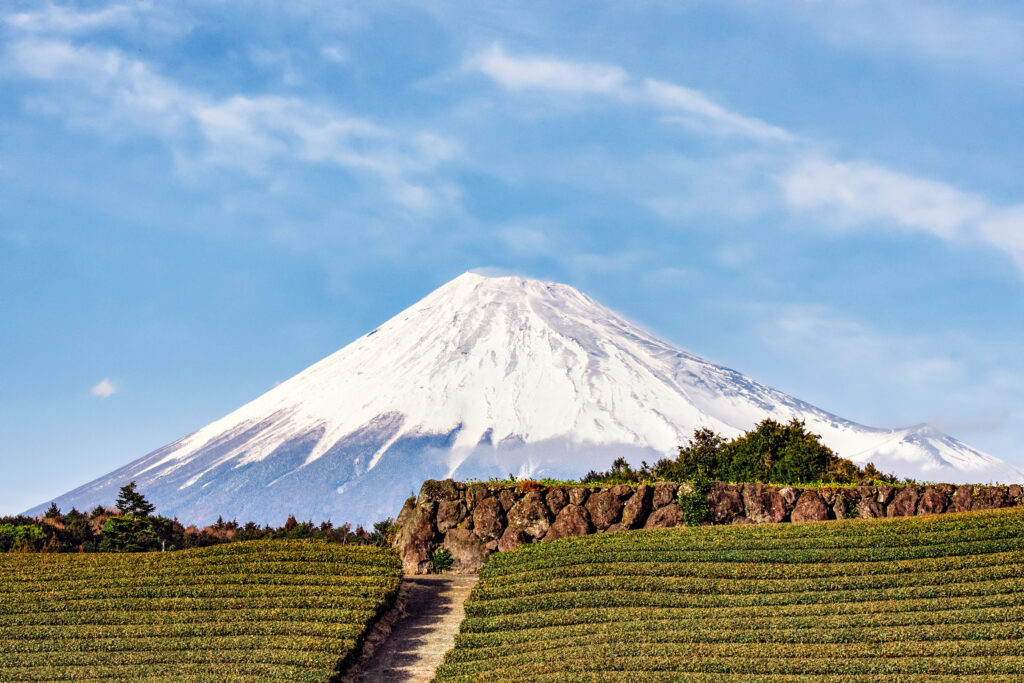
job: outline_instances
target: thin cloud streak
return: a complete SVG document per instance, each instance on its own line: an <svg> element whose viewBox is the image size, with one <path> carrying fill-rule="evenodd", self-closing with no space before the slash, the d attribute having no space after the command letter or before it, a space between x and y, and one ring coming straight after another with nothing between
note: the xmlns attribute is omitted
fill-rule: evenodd
<svg viewBox="0 0 1024 683"><path fill-rule="evenodd" d="M794 139L787 131L754 118L743 116L716 103L699 91L675 84L651 79L636 80L619 66L563 60L550 57L510 56L499 42L465 60L467 68L482 73L504 88L512 91L537 90L576 95L603 95L625 103L636 103L664 112L685 114L679 122L723 136L738 136L764 142L788 142Z"/></svg>
<svg viewBox="0 0 1024 683"><path fill-rule="evenodd" d="M684 112L689 118L677 119L682 123L695 124L698 128L709 127L712 131L722 135L736 135L762 141L792 142L795 137L787 131L754 118L744 116L720 106L698 91L675 84L662 81L647 79L644 84L643 92L646 99L653 104L667 110Z"/></svg>
<svg viewBox="0 0 1024 683"><path fill-rule="evenodd" d="M844 227L863 227L879 222L933 235L947 242L980 242L1004 251L1024 270L1024 206L996 207L982 197L962 191L945 183L914 177L868 163L843 163L811 158L800 163L779 179L787 205L795 209L826 211L831 219Z"/></svg>
<svg viewBox="0 0 1024 683"><path fill-rule="evenodd" d="M406 208L421 212L447 207L458 197L458 189L429 177L437 167L458 155L458 146L451 140L421 131L402 131L295 97L234 95L221 100L158 75L143 62L127 57L121 50L77 46L66 41L30 38L12 44L4 55L8 74L56 86L49 94L34 99L46 111L60 115L81 126L98 127L115 136L129 130L162 137L173 148L181 163L233 167L252 175L266 175L275 163L284 160L333 165L358 175L372 176L383 185L391 199Z"/></svg>
<svg viewBox="0 0 1024 683"><path fill-rule="evenodd" d="M466 60L469 68L483 73L504 89L515 92L531 89L569 96L590 95L610 97L626 105L648 107L662 112L661 121L682 124L698 133L720 137L737 137L750 141L762 154L761 171L776 180L784 207L794 212L818 212L837 225L850 229L863 229L881 223L930 234L950 244L981 243L1006 253L1024 273L1024 205L1000 207L982 197L935 180L917 177L869 163L839 161L813 155L814 144L781 127L736 112L718 104L700 92L680 85L652 79L637 80L619 66L562 60L551 57L512 56L498 43ZM666 220L684 211L678 199L648 198L645 203Z"/></svg>
<svg viewBox="0 0 1024 683"><path fill-rule="evenodd" d="M78 11L70 8L49 4L36 11L19 12L7 15L4 19L7 24L15 28L26 31L56 33L76 33L116 27L133 26L137 21L139 14L152 9L152 3L144 2L135 5L121 4L113 4L94 11Z"/></svg>
<svg viewBox="0 0 1024 683"><path fill-rule="evenodd" d="M509 56L501 45L497 43L486 50L470 58L467 63L469 67L487 75L502 86L511 90L540 89L560 92L623 95L627 89L628 76L626 71L616 66L585 63L575 63L558 59L532 57L518 58Z"/></svg>

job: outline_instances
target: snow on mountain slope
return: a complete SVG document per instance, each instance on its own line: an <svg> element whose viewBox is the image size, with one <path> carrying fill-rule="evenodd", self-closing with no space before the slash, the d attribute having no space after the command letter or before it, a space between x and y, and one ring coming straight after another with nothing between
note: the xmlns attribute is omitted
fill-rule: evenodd
<svg viewBox="0 0 1024 683"><path fill-rule="evenodd" d="M520 475L569 477L605 467L620 454L635 462L671 455L699 426L735 436L767 416L784 422L796 416L838 453L862 465L872 460L881 470L931 481L1024 481L1023 471L922 425L901 430L877 430L849 422L656 339L570 286L514 277L491 278L467 272L377 328L227 416L112 473L56 499L59 506L84 508L113 501L118 487L133 479L164 513L186 521L207 522L219 516L281 523L286 516L366 523L393 514L425 478Z"/></svg>

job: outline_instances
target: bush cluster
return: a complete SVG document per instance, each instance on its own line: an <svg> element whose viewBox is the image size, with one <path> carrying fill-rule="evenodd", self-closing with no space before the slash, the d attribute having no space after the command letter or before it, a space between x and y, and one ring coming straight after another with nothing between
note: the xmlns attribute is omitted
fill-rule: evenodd
<svg viewBox="0 0 1024 683"><path fill-rule="evenodd" d="M643 464L635 469L623 458L616 459L610 469L604 472L591 471L582 481L586 483L609 485L656 481L694 481L700 478L716 481L757 482L784 485L806 484L814 482L826 484L853 484L898 483L897 477L880 473L871 462L863 468L857 467L852 461L838 456L820 440L820 436L807 431L805 423L796 419L786 424L766 418L752 430L729 441L708 428L697 429L688 443L680 447L676 458L660 460L653 465Z"/></svg>

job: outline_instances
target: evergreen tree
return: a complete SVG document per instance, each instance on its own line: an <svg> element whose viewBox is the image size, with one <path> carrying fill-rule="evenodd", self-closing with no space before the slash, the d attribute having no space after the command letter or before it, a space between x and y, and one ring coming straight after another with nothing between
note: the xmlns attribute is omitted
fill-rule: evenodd
<svg viewBox="0 0 1024 683"><path fill-rule="evenodd" d="M143 495L136 490L136 483L133 481L121 488L115 505L122 515L133 515L145 517L149 516L154 511L155 506L147 501Z"/></svg>
<svg viewBox="0 0 1024 683"><path fill-rule="evenodd" d="M60 532L60 540L64 550L73 551L81 549L86 550L94 549L94 536L92 528L88 521L88 517L73 507L69 512L62 517L63 528Z"/></svg>
<svg viewBox="0 0 1024 683"><path fill-rule="evenodd" d="M145 499L136 489L135 481L131 481L128 485L121 487L116 506L120 514L108 519L103 526L100 550L114 552L139 552L155 548L158 543L150 516L156 507Z"/></svg>
<svg viewBox="0 0 1024 683"><path fill-rule="evenodd" d="M61 510L56 506L55 502L51 502L51 504L48 508L44 514L44 518L51 519L60 520L61 516Z"/></svg>
<svg viewBox="0 0 1024 683"><path fill-rule="evenodd" d="M726 445L725 439L710 429L706 428L695 429L693 436L686 446L681 446L676 460L663 459L656 464L653 471L655 478L673 481L692 481L701 477L708 478L718 478L723 468L723 451Z"/></svg>

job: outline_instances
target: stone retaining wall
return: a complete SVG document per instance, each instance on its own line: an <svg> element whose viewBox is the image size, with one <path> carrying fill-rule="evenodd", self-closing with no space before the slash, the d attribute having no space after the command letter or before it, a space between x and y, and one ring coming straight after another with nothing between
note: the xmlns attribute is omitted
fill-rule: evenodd
<svg viewBox="0 0 1024 683"><path fill-rule="evenodd" d="M397 520L398 531L395 543L401 554L406 573L426 573L433 552L441 546L452 552L455 572L476 572L495 550L506 551L523 544L599 532L672 527L683 524L683 512L678 497L693 492L689 484L661 483L633 486L541 486L531 482L515 485L457 482L450 480L424 482L418 497L408 499ZM891 517L991 509L1024 504L1024 490L1020 485L1000 486L947 485L869 486L826 488L780 487L762 484L731 484L714 482L707 496L710 510L708 524L742 524L817 521L833 519Z"/></svg>

